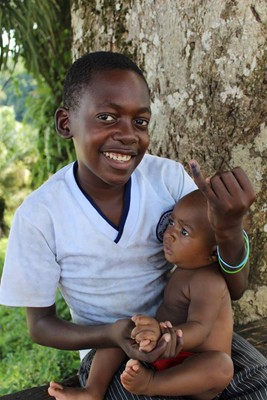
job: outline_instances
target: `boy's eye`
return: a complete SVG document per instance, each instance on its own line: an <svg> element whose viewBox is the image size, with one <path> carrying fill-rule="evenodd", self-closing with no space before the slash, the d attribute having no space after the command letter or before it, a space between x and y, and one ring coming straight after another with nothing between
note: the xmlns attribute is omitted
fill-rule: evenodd
<svg viewBox="0 0 267 400"><path fill-rule="evenodd" d="M97 118L103 121L109 121L107 122L114 121L115 119L112 115L108 114L101 114L97 116Z"/></svg>
<svg viewBox="0 0 267 400"><path fill-rule="evenodd" d="M189 234L187 230L183 228L182 229L181 227L180 232L183 236L189 236Z"/></svg>
<svg viewBox="0 0 267 400"><path fill-rule="evenodd" d="M147 127L149 123L149 121L145 119L140 118L135 120L135 124L142 127Z"/></svg>

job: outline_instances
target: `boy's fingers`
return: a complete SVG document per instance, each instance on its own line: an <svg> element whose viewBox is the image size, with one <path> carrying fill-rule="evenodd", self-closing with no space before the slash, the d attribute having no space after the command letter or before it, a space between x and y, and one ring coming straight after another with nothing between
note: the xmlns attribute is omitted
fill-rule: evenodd
<svg viewBox="0 0 267 400"><path fill-rule="evenodd" d="M182 349L184 344L183 335L183 334L182 330L178 329L176 332L177 337L178 337L176 350L176 354L178 354Z"/></svg>
<svg viewBox="0 0 267 400"><path fill-rule="evenodd" d="M197 161L195 160L190 160L189 163L190 168L194 181L198 187L199 189L207 198L211 196L212 192L210 186L206 180L203 176L201 172L200 167Z"/></svg>
<svg viewBox="0 0 267 400"><path fill-rule="evenodd" d="M137 360L144 361L149 363L153 362L159 358L164 354L167 344L166 340L164 338L160 340L155 348L155 349L148 353L143 352L139 351L139 348L135 345L131 345L131 348L124 349L129 358L132 358Z"/></svg>
<svg viewBox="0 0 267 400"><path fill-rule="evenodd" d="M242 168L238 167L235 167L232 172L243 191L244 192L248 195L247 196L250 205L254 202L256 198L256 194L252 184L246 173L244 172Z"/></svg>

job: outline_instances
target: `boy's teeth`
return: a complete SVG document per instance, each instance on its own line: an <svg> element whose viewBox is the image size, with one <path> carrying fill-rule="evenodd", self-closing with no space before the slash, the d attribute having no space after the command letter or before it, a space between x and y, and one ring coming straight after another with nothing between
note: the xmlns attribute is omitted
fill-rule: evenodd
<svg viewBox="0 0 267 400"><path fill-rule="evenodd" d="M116 153L104 152L104 155L109 158L119 161L129 161L131 158L131 156L129 155L120 154Z"/></svg>

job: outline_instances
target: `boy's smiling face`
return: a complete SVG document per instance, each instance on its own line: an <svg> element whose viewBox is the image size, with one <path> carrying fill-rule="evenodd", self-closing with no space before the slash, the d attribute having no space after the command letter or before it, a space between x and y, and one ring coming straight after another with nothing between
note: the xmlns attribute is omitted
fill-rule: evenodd
<svg viewBox="0 0 267 400"><path fill-rule="evenodd" d="M149 144L148 126L151 115L149 91L145 82L137 73L127 70L114 69L109 71L101 71L93 74L90 85L82 91L78 107L74 110L65 110L64 128L68 131L74 142L78 163L78 175L80 182L96 187L115 186L120 186L125 184L134 170L143 158Z"/></svg>

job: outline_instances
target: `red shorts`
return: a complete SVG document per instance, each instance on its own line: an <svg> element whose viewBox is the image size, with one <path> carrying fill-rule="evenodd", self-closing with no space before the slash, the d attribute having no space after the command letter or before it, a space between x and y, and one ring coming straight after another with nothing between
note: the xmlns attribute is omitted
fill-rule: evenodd
<svg viewBox="0 0 267 400"><path fill-rule="evenodd" d="M185 359L191 356L196 353L185 351L181 351L177 356L172 358L160 359L152 363L152 364L157 371L164 370L174 366L177 365L181 364Z"/></svg>

